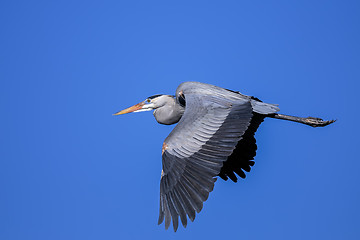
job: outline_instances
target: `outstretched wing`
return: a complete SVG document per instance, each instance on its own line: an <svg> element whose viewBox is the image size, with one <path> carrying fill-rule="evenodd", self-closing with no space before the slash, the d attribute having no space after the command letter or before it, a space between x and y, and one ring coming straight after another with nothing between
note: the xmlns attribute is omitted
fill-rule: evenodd
<svg viewBox="0 0 360 240"><path fill-rule="evenodd" d="M235 147L249 126L252 116L252 107L249 97L207 84L191 82L187 82L180 85L177 90L177 99L180 96L186 100L186 106L184 114L178 124L166 139L163 145L162 161L163 167L160 186L160 199L159 224L165 219L165 227L168 228L172 219L175 232L178 227L178 216L185 228L187 224L187 215L192 222L195 218L195 211L199 213L203 207L203 202L207 200L209 194L213 189L216 176L219 174L223 164L232 153Z"/></svg>
<svg viewBox="0 0 360 240"><path fill-rule="evenodd" d="M250 96L253 110L253 114L249 127L243 135L241 140L237 144L233 152L224 163L219 175L222 179L227 180L229 177L232 181L237 182L237 177L235 173L242 178L245 178L246 176L244 172L249 172L254 164L254 158L256 154L257 146L256 144L255 133L260 125L268 114L272 114L280 110L276 104L272 104L264 103L256 97Z"/></svg>
<svg viewBox="0 0 360 240"><path fill-rule="evenodd" d="M229 177L232 181L237 182L237 177L235 173L242 178L246 178L245 172L249 172L254 164L254 156L255 158L257 148L255 136L254 135L259 126L265 118L265 115L258 114L253 112L253 116L249 125L241 140L237 143L236 147L233 152L224 163L218 176L225 180L227 180Z"/></svg>

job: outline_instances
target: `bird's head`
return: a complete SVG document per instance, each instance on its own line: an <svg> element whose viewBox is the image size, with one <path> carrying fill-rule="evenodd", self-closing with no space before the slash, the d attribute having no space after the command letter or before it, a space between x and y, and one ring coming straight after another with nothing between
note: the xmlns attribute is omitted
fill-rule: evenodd
<svg viewBox="0 0 360 240"><path fill-rule="evenodd" d="M161 107L174 100L174 96L168 95L154 95L150 97L149 97L143 101L135 105L123 110L118 112L112 115L119 115L134 112L138 112L149 111L154 110Z"/></svg>

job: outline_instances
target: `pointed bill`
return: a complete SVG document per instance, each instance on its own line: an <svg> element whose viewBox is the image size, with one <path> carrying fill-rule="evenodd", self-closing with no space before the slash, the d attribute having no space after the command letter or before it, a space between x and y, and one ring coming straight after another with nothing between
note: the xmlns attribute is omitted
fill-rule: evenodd
<svg viewBox="0 0 360 240"><path fill-rule="evenodd" d="M112 115L118 115L134 112L142 109L145 104L144 102L141 102L133 106L118 112Z"/></svg>

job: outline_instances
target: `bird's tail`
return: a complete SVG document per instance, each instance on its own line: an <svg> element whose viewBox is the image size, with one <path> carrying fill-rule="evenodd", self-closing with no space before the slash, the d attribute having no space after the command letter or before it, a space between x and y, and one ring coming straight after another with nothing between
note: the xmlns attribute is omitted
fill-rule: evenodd
<svg viewBox="0 0 360 240"><path fill-rule="evenodd" d="M273 114L279 111L280 110L277 104L273 104L265 103L255 98L252 98L251 100L251 104L254 112L261 114L267 115L268 114Z"/></svg>

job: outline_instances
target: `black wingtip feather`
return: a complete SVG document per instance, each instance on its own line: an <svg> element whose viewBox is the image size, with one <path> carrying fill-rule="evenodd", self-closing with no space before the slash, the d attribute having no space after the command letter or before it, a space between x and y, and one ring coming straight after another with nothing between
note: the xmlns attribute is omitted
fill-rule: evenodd
<svg viewBox="0 0 360 240"><path fill-rule="evenodd" d="M218 176L226 181L229 177L232 181L237 182L238 179L234 173L240 176L239 177L243 178L247 177L243 171L250 172L252 166L254 166L254 161L251 161L255 158L257 148L256 141L254 135L260 125L266 116L253 112L253 116L249 125L241 140L237 144L233 152L224 163Z"/></svg>

